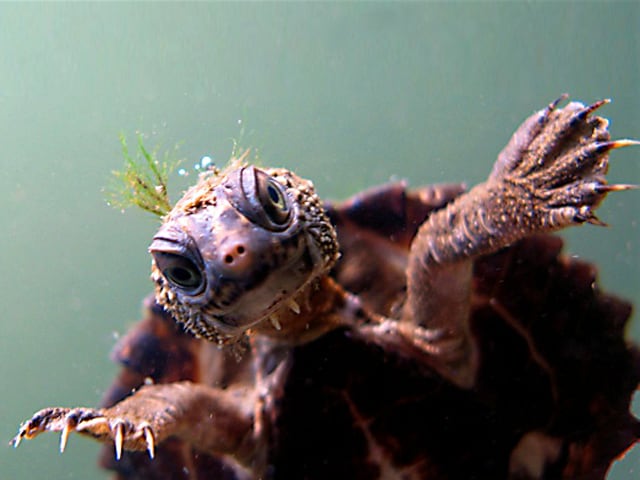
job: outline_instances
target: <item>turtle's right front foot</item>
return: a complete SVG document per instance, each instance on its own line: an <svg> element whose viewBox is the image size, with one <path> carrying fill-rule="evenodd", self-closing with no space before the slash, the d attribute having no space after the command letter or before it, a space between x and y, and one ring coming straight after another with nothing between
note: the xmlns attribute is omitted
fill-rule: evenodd
<svg viewBox="0 0 640 480"><path fill-rule="evenodd" d="M70 433L74 432L91 437L103 443L112 443L116 459L120 459L123 451L147 451L150 457L154 457L155 447L170 437L179 438L199 451L208 453L234 455L239 461L250 462L254 449L252 408L255 402L253 390L242 386L219 389L185 381L175 383L144 386L112 407L100 409L86 408L46 408L34 414L32 418L23 423L11 443L17 447L23 439L31 439L44 432L60 432L60 450L64 451Z"/></svg>
<svg viewBox="0 0 640 480"><path fill-rule="evenodd" d="M106 409L80 408L67 408L55 407L53 408L46 408L37 412L28 420L22 424L17 435L12 439L11 443L16 449L23 439L32 439L44 432L60 432L60 453L64 452L70 433L74 432L90 436L102 442L111 442L114 446L116 459L120 459L123 449L132 450L147 450L150 457L154 457L156 440L151 424L140 418L136 418L126 415L121 416Z"/></svg>

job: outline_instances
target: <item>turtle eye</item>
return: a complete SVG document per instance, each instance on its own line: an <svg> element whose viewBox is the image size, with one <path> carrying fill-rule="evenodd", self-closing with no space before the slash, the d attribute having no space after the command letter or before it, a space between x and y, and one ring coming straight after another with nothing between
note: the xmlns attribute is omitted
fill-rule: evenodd
<svg viewBox="0 0 640 480"><path fill-rule="evenodd" d="M229 200L235 209L252 222L273 232L278 232L286 230L292 222L292 213L294 209L284 186L265 172L252 166L247 166L238 169L227 177L227 181L223 184Z"/></svg>
<svg viewBox="0 0 640 480"><path fill-rule="evenodd" d="M276 225L281 226L286 224L290 214L290 209L287 197L281 184L271 177L261 171L256 171L256 186L258 199L269 219Z"/></svg>
<svg viewBox="0 0 640 480"><path fill-rule="evenodd" d="M183 256L175 254L158 252L154 252L154 256L157 266L172 287L183 290L188 294L194 294L199 292L204 285L203 276L200 270L193 261Z"/></svg>

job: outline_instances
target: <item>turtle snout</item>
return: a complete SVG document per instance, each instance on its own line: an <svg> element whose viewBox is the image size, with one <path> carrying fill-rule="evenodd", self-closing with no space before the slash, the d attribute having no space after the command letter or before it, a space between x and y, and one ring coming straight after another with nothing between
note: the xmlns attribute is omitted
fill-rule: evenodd
<svg viewBox="0 0 640 480"><path fill-rule="evenodd" d="M219 248L218 255L218 264L223 271L228 275L235 277L241 277L250 273L253 266L253 257L252 252L246 242L236 241L227 242Z"/></svg>

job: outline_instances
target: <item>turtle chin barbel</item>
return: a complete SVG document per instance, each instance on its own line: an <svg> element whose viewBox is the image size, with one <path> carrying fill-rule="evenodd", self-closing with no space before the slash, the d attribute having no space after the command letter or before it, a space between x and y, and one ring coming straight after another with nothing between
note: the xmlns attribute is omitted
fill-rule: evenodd
<svg viewBox="0 0 640 480"><path fill-rule="evenodd" d="M623 339L631 305L596 288L595 268L561 253L562 241L549 233L581 223L602 224L594 212L608 193L629 189L631 185L609 185L606 180L610 150L639 144L632 140L611 140L606 120L594 114L605 102L560 104L564 97L526 119L501 152L487 181L466 192L458 183L409 189L401 182L370 189L340 204L320 203L311 183L284 169L263 169L234 162L224 171L202 177L171 210L150 246L156 295L147 299L145 318L117 345L114 355L124 368L105 397L104 408L53 408L40 411L22 425L13 445L46 431L61 431L61 450L72 430L108 443L103 465L117 471L120 478L176 478L186 472L194 478L276 479L377 478L446 479L473 478L603 478L612 461L640 439L640 423L629 412L630 399L640 380L640 354ZM219 347L248 336L250 349L238 360Z"/></svg>

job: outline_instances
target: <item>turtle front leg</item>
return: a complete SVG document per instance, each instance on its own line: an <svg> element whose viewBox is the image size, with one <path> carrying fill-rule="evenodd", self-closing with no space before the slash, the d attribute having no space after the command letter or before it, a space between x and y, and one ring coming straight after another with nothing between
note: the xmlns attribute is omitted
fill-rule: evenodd
<svg viewBox="0 0 640 480"><path fill-rule="evenodd" d="M520 126L499 156L488 180L459 197L445 208L432 214L420 228L411 246L408 269L408 292L399 329L413 344L430 355L433 365L439 373L459 386L468 388L474 385L479 362L476 346L469 329L472 270L473 261L476 257L492 253L530 235L549 232L585 222L602 225L593 212L609 192L628 189L630 185L608 185L605 178L610 150L639 143L631 140L610 141L607 120L590 114L608 101L601 101L588 106L575 102L557 109L560 99L530 117Z"/></svg>
<svg viewBox="0 0 640 480"><path fill-rule="evenodd" d="M99 409L87 408L48 408L35 413L31 419L22 424L18 433L12 442L16 448L24 438L30 439L46 431L61 432L60 450L64 451L69 434L74 431L114 445L116 459L120 458L123 450L147 451L153 459L155 446L170 437L179 438L200 451L215 454L231 454L241 463L249 463L255 452L255 437L253 433L253 392L245 388L218 389L188 382L144 386L133 394L110 408Z"/></svg>

